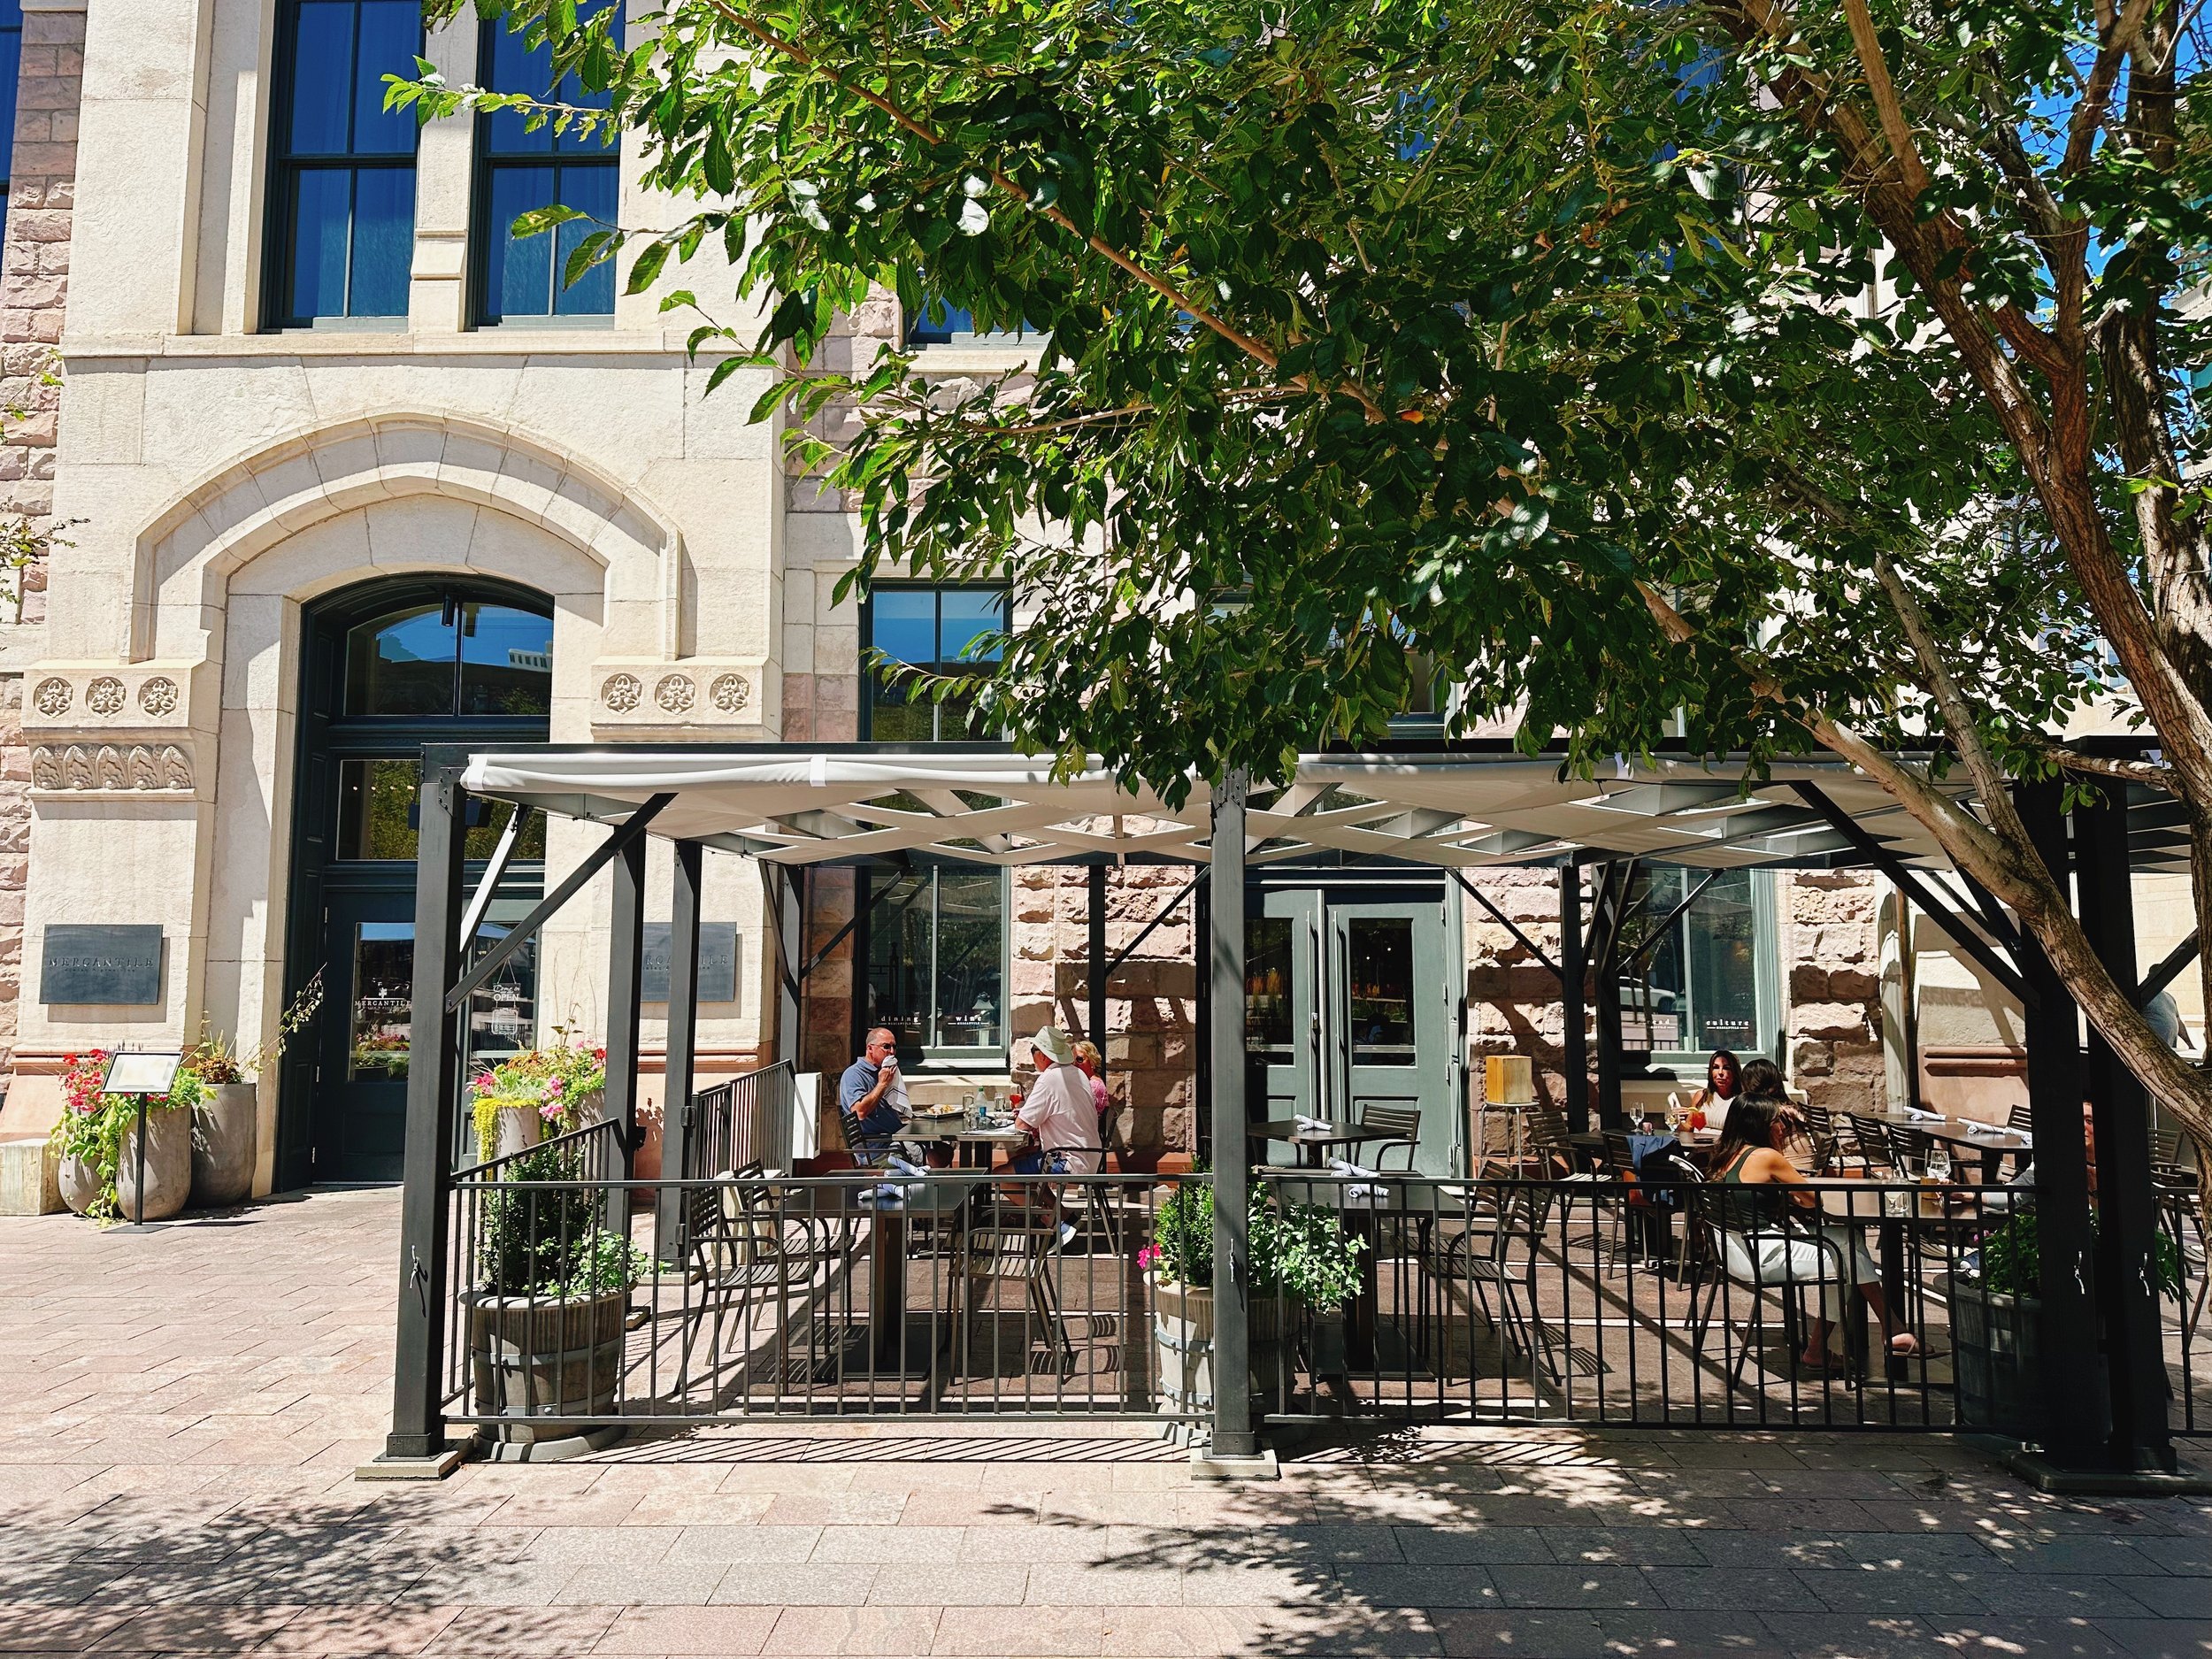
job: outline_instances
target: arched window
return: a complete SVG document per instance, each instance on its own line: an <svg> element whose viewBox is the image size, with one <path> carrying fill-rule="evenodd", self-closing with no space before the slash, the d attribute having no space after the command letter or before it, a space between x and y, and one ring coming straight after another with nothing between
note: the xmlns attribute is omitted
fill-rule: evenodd
<svg viewBox="0 0 2212 1659"><path fill-rule="evenodd" d="M278 7L267 319L273 327L328 326L348 319L396 322L406 316L414 229L418 121L414 112L385 111L385 74L414 75L424 39L419 0L283 0Z"/></svg>
<svg viewBox="0 0 2212 1659"><path fill-rule="evenodd" d="M552 621L549 617L513 607L448 595L357 625L347 634L344 717L546 718L550 709Z"/></svg>

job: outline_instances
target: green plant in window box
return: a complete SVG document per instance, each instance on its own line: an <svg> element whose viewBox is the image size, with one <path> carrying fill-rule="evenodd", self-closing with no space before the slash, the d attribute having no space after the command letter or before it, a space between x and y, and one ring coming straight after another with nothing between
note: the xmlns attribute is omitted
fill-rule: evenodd
<svg viewBox="0 0 2212 1659"><path fill-rule="evenodd" d="M518 1053L479 1071L471 1080L472 1110L480 1162L489 1163L504 1150L514 1152L544 1136L563 1134L584 1126L592 1118L605 1083L605 1048L563 1042Z"/></svg>

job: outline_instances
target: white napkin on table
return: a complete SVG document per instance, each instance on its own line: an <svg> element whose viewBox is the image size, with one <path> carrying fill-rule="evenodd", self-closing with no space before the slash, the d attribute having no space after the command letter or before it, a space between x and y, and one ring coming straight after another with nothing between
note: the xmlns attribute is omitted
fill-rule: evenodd
<svg viewBox="0 0 2212 1659"><path fill-rule="evenodd" d="M1294 1133L1326 1133L1333 1126L1325 1119L1300 1114L1294 1117L1293 1124Z"/></svg>
<svg viewBox="0 0 2212 1659"><path fill-rule="evenodd" d="M1341 1158L1330 1159L1330 1172L1346 1179L1340 1191L1342 1201L1352 1203L1377 1203L1386 1199L1387 1188L1376 1179L1378 1172Z"/></svg>
<svg viewBox="0 0 2212 1659"><path fill-rule="evenodd" d="M1912 1121L1940 1122L1945 1120L1944 1115L1906 1104L1899 1109L1901 1115Z"/></svg>

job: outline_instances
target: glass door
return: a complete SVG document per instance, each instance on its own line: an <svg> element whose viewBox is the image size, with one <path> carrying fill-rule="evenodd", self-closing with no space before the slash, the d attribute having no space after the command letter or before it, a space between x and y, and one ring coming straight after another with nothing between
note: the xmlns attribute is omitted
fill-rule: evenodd
<svg viewBox="0 0 2212 1659"><path fill-rule="evenodd" d="M1267 891L1246 923L1246 1043L1248 1115L1255 1121L1283 1120L1297 1115L1325 1116L1321 1003L1319 994L1321 894L1313 890Z"/></svg>
<svg viewBox="0 0 2212 1659"><path fill-rule="evenodd" d="M1457 1168L1458 1115L1453 1110L1457 988L1448 959L1444 908L1440 902L1337 903L1329 908L1329 993L1323 1024L1327 1038L1325 1089L1333 1118L1356 1123L1367 1105L1401 1107L1419 1112L1420 1130L1414 1163L1425 1173L1448 1174Z"/></svg>

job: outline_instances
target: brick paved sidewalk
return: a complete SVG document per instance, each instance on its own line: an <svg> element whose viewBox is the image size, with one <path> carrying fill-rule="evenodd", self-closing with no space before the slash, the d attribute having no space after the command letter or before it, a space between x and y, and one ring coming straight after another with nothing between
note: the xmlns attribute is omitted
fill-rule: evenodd
<svg viewBox="0 0 2212 1659"><path fill-rule="evenodd" d="M1279 1486L1193 1487L1179 1454L1156 1441L1028 1429L994 1440L877 1432L802 1439L787 1428L631 1444L591 1461L533 1468L472 1466L435 1487L361 1485L350 1470L379 1447L387 1403L396 1194L328 1192L207 1223L104 1234L73 1219L0 1220L0 1375L10 1408L0 1444L0 1651L503 1655L2139 1655L2212 1654L2212 1502L2064 1502L2030 1495L1971 1450L1939 1440L1833 1436L1410 1435L1358 1459L1340 1450L1291 1462Z"/></svg>

